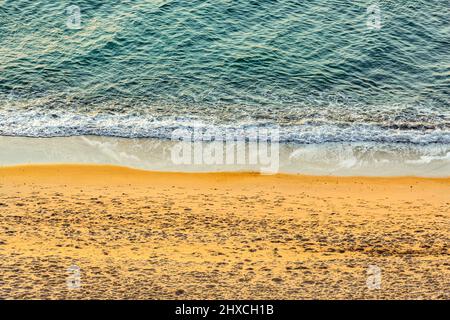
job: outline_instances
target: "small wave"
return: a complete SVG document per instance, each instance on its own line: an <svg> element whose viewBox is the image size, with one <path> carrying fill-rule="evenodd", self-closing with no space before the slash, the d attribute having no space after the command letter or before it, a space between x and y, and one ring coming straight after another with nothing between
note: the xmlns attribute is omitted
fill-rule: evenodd
<svg viewBox="0 0 450 320"><path fill-rule="evenodd" d="M407 163L414 164L429 164L433 162L441 161L446 162L450 162L450 152L446 152L448 153L444 155L424 155L419 158L420 159L410 160L406 160Z"/></svg>
<svg viewBox="0 0 450 320"><path fill-rule="evenodd" d="M117 142L112 141L108 142L104 142L96 141L87 137L83 136L81 138L83 142L97 150L110 158L118 162L127 161L136 161L138 162L142 160L135 155L129 154L123 151L117 151Z"/></svg>

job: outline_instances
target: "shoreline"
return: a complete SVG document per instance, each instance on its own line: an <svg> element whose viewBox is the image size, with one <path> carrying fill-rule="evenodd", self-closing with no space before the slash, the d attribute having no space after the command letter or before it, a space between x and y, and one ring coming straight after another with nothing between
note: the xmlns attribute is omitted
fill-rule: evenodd
<svg viewBox="0 0 450 320"><path fill-rule="evenodd" d="M72 171L77 172L80 178L85 174L88 179L90 172L94 172L100 175L105 174L110 175L110 173L122 175L126 175L128 180L138 176L145 176L164 175L178 177L186 176L189 177L215 176L220 177L262 177L266 176L268 177L309 179L314 180L352 180L356 179L361 180L375 181L379 180L384 181L391 181L396 180L400 181L421 180L427 180L439 182L450 182L450 176L436 176L432 177L407 175L403 176L383 176L345 175L341 176L327 175L319 175L296 173L286 173L282 172L271 174L265 174L258 171L163 171L142 169L126 166L110 164L90 163L31 163L27 164L0 165L0 177L5 174L24 175L32 173L33 176L39 176L40 179L50 179L54 179L49 175L53 171L65 171L66 173ZM104 184L103 181L98 183ZM36 168L39 171L35 172Z"/></svg>
<svg viewBox="0 0 450 320"><path fill-rule="evenodd" d="M50 138L0 137L0 148L2 152L0 159L0 166L6 166L30 164L79 164L114 165L151 171L170 172L261 172L268 168L274 169L271 173L297 174L319 176L406 176L429 177L450 177L450 145L435 145L421 146L401 144L339 143L329 143L321 145L302 145L281 143L277 146L275 156L266 157L267 163L256 162L252 164L247 153L240 163L236 158L230 163L207 163L204 157L198 164L194 161L183 163L176 162L173 157L177 142L157 139L135 139L89 136ZM200 144L203 153L214 145L210 143L204 142ZM249 151L252 145L247 143L244 150Z"/></svg>
<svg viewBox="0 0 450 320"><path fill-rule="evenodd" d="M152 172L112 166L60 165L30 165L0 168L0 271L2 275L0 298L62 299L346 299L448 299L450 282L448 233L450 178L429 178L324 177L293 175L264 175L252 173L174 173ZM383 272L380 289L369 289L367 284L369 266L375 266ZM68 288L67 279L74 268L81 273L80 288Z"/></svg>

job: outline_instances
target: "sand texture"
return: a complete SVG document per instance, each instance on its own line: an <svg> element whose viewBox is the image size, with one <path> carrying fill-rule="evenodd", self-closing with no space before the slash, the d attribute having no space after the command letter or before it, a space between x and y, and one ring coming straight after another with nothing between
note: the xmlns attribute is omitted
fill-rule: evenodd
<svg viewBox="0 0 450 320"><path fill-rule="evenodd" d="M0 169L0 298L71 299L335 299L450 299L450 179L390 178L348 178L283 175L266 176L246 173L192 174L147 172L109 166L48 166L13 167ZM368 289L366 272L371 264L381 269L381 283L379 289ZM80 268L80 287L70 287L67 283L72 265Z"/></svg>

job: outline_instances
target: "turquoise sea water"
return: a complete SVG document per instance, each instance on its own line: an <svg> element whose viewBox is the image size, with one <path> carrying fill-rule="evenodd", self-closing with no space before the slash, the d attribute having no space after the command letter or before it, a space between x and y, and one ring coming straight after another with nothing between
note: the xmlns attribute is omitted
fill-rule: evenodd
<svg viewBox="0 0 450 320"><path fill-rule="evenodd" d="M450 1L434 0L423 1L265 0L210 0L62 1L0 0L0 135L41 137L83 135L169 138L174 128L197 126L224 128L280 125L281 141L301 143L350 142L429 144L450 144ZM367 23L372 19L366 9L375 3L380 10L380 24L375 28ZM74 25L72 4L80 8L80 26Z"/></svg>

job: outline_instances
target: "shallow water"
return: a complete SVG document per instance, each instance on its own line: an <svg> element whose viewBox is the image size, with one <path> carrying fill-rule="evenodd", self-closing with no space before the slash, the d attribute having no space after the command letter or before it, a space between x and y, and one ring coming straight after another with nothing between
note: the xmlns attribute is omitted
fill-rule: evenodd
<svg viewBox="0 0 450 320"><path fill-rule="evenodd" d="M287 143L265 149L259 147L254 143L246 143L242 159L239 155L237 143L230 149L224 149L230 145L228 141L220 146L223 151L222 161L208 162L209 149L214 147L212 143L202 143L200 150L202 159L198 164L194 160L195 145L191 144L186 145L191 151L190 161L181 164L178 160L177 145L183 143L168 140L154 139L136 139L90 136L79 136L75 137L32 138L20 137L0 137L0 149L2 153L0 160L0 166L6 166L26 164L104 164L117 165L153 171L180 172L232 172L241 171L268 174L282 173L316 175L347 176L399 176L450 177L450 146L434 144L425 146L406 144L350 143L331 143L299 145ZM257 152L262 152L265 156L252 163L249 157ZM226 159L230 154L231 149L233 154L233 161L227 163Z"/></svg>

